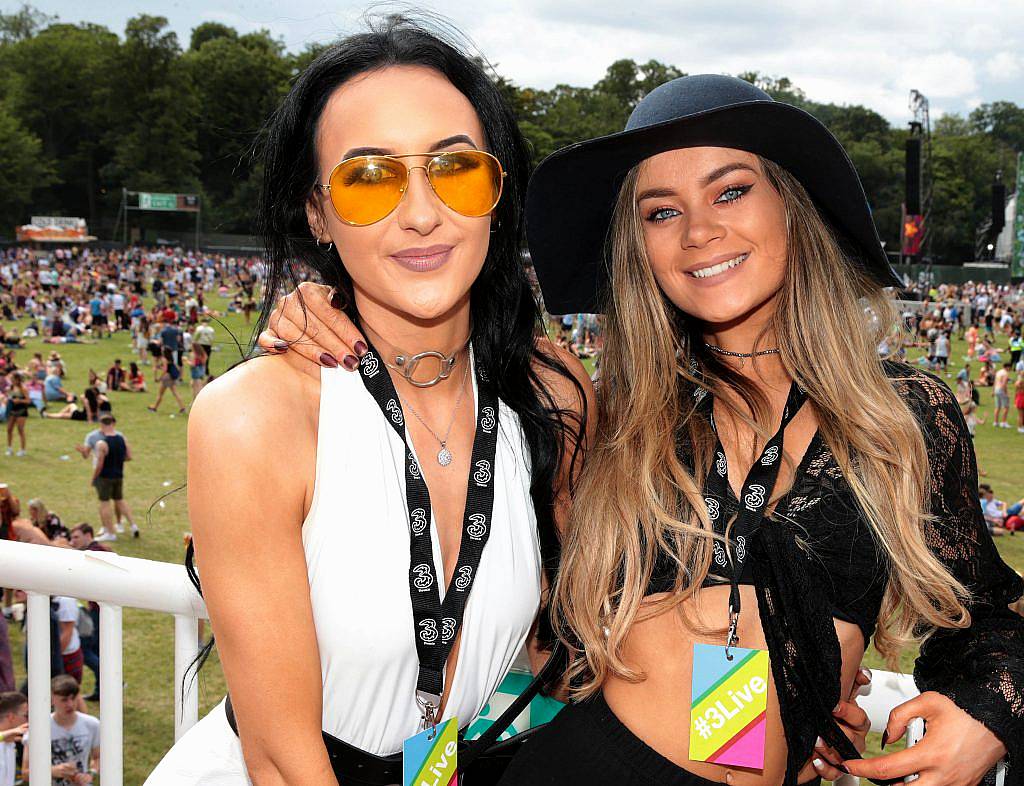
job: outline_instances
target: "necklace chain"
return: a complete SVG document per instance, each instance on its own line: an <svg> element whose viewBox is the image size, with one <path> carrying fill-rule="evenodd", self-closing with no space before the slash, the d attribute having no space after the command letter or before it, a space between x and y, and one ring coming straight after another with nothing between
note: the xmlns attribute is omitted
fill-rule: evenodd
<svg viewBox="0 0 1024 786"><path fill-rule="evenodd" d="M451 464L453 456L447 446L447 442L454 424L455 419L464 397L466 389L466 383L471 362L467 359L460 387L460 391L443 439L432 429L412 406L395 390L402 405L407 408L416 418L440 444L440 449L437 455L438 464L445 467Z"/></svg>
<svg viewBox="0 0 1024 786"><path fill-rule="evenodd" d="M716 353L732 357L743 358L750 358L781 353L779 348L763 350L751 353L743 353L731 351L709 343L705 341L704 346Z"/></svg>

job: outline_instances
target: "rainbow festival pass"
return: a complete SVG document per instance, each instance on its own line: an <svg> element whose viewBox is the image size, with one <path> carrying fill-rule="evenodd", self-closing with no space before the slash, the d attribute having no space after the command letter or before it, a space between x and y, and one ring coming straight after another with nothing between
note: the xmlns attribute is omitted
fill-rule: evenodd
<svg viewBox="0 0 1024 786"><path fill-rule="evenodd" d="M732 661L726 658L725 647L718 645L694 644L689 751L690 760L762 770L764 762L769 660L768 651L735 647L731 648Z"/></svg>
<svg viewBox="0 0 1024 786"><path fill-rule="evenodd" d="M403 745L403 786L457 786L458 723L454 717L433 728L429 729L406 739Z"/></svg>

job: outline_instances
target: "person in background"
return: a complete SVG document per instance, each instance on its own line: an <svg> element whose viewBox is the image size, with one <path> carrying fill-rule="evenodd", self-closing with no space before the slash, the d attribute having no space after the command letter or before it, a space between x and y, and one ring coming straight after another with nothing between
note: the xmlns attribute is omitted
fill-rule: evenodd
<svg viewBox="0 0 1024 786"><path fill-rule="evenodd" d="M0 786L14 786L16 773L16 744L20 742L28 730L28 708L26 695L18 692L8 691L0 693Z"/></svg>
<svg viewBox="0 0 1024 786"><path fill-rule="evenodd" d="M1017 429L1018 433L1024 433L1024 371L1018 371L1014 384L1014 403L1017 414L1018 425Z"/></svg>
<svg viewBox="0 0 1024 786"><path fill-rule="evenodd" d="M182 331L177 326L174 320L174 315L165 315L167 324L159 331L159 338L165 353L168 351L173 352L178 365L180 366L182 361L183 341Z"/></svg>
<svg viewBox="0 0 1024 786"><path fill-rule="evenodd" d="M10 456L13 452L13 435L15 428L19 434L20 447L16 455L21 457L26 455L26 444L25 427L28 417L28 410L31 403L24 381L23 375L19 372L14 372L11 376L11 386L8 393L7 446L6 455Z"/></svg>
<svg viewBox="0 0 1024 786"><path fill-rule="evenodd" d="M206 366L207 380L212 380L212 375L210 369L210 362L215 334L214 328L210 324L210 318L204 316L194 331L193 342L201 346L206 353L207 357Z"/></svg>
<svg viewBox="0 0 1024 786"><path fill-rule="evenodd" d="M58 371L57 367L51 365L48 370L44 383L44 398L46 402L51 402L62 401L68 403L75 401L75 395L65 390L62 383L62 378Z"/></svg>
<svg viewBox="0 0 1024 786"><path fill-rule="evenodd" d="M126 384L126 390L133 392L146 392L146 385L144 377L137 362L131 361L129 368L129 372Z"/></svg>
<svg viewBox="0 0 1024 786"><path fill-rule="evenodd" d="M53 712L51 716L51 775L54 786L82 786L93 782L98 773L100 757L100 723L98 718L78 710L80 687L68 674L52 678L51 685ZM28 776L28 748L30 741L27 733L25 739L24 771Z"/></svg>
<svg viewBox="0 0 1024 786"><path fill-rule="evenodd" d="M1008 421L1008 415L1010 403L1008 388L1011 363L1007 362L995 373L993 387L994 408L993 427L1010 428Z"/></svg>
<svg viewBox="0 0 1024 786"><path fill-rule="evenodd" d="M979 484L979 497L985 521L991 534L995 536L1006 534L1005 522L1009 515L1019 515L1024 505L1024 499L1010 507L1003 501L996 498L992 488L988 483Z"/></svg>
<svg viewBox="0 0 1024 786"><path fill-rule="evenodd" d="M100 697L99 687L100 665L100 624L99 607L97 603L90 601L88 605L88 611L93 624L92 634L81 636L85 666L89 668L95 674L95 689L93 693L85 697L85 701L99 701ZM72 529L70 535L71 546L77 550L111 552L110 548L95 540L93 527L87 523L81 523Z"/></svg>
<svg viewBox="0 0 1024 786"><path fill-rule="evenodd" d="M130 510L123 496L124 463L132 459L131 451L125 438L115 428L116 419L111 415L107 414L100 417L100 430L101 436L95 446L95 461L91 483L98 492L100 513L104 530L108 533L114 533L115 527L119 533L124 531L120 523L122 516L129 522L133 537L138 538L141 533L132 518Z"/></svg>
<svg viewBox="0 0 1024 786"><path fill-rule="evenodd" d="M120 359L115 359L112 366L108 370L106 374L106 380L107 390L112 392L124 390L126 377L124 368L122 367Z"/></svg>
<svg viewBox="0 0 1024 786"><path fill-rule="evenodd" d="M205 349L197 343L193 342L190 363L191 368L190 374L193 396L193 401L205 384L207 377L207 370L208 356Z"/></svg>
<svg viewBox="0 0 1024 786"><path fill-rule="evenodd" d="M70 534L67 528L63 525L59 516L49 510L43 501L39 498L33 498L28 501L28 512L31 523L43 533L47 539L51 540L59 536L70 538Z"/></svg>
<svg viewBox="0 0 1024 786"><path fill-rule="evenodd" d="M948 364L950 352L950 341L949 334L944 331L940 331L936 337L934 346L935 362L935 367L937 371L948 372Z"/></svg>
<svg viewBox="0 0 1024 786"><path fill-rule="evenodd" d="M155 403L147 408L151 412L157 412L165 393L169 391L179 405L179 414L183 414L187 410L176 388L181 376L180 366L175 361L175 352L165 347L155 370L155 376L160 380L160 387L158 391L158 397Z"/></svg>
<svg viewBox="0 0 1024 786"><path fill-rule="evenodd" d="M56 607L57 618L59 625L59 637L64 674L71 675L79 685L82 679L84 662L84 654L82 650L81 639L77 629L79 614L78 602L73 598L65 596L55 596L52 601Z"/></svg>

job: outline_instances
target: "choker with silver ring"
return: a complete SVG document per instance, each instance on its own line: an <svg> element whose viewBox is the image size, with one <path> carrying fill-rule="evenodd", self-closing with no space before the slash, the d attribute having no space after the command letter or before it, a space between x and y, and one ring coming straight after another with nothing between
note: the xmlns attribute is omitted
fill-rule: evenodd
<svg viewBox="0 0 1024 786"><path fill-rule="evenodd" d="M449 377L456 363L459 354L468 344L471 339L467 338L466 343L457 349L450 356L438 351L428 350L410 355L406 353L395 353L393 364L385 359L384 362L387 367L400 373L411 385L421 388L430 387ZM420 362L428 358L437 359L440 368L434 378L426 381L415 380L413 376Z"/></svg>
<svg viewBox="0 0 1024 786"><path fill-rule="evenodd" d="M412 354L403 351L399 349L393 349L395 355L391 359L381 356L385 365L389 368L397 372L410 384L419 388L426 388L431 387L448 378L455 366L459 355L470 343L472 335L472 327L465 342L449 354L439 351L427 350ZM413 377L423 360L432 360L438 363L438 371L434 377L424 381L417 380ZM363 324L379 337L383 338L380 333L370 326L363 319Z"/></svg>

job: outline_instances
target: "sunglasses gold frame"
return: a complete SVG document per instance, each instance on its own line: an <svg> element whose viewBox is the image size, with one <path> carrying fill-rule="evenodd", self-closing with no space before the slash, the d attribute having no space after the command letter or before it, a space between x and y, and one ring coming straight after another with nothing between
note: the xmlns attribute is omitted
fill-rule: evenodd
<svg viewBox="0 0 1024 786"><path fill-rule="evenodd" d="M316 183L314 187L328 193L332 208L339 219L344 223L351 226L369 226L386 218L400 205L408 188L412 172L418 169L423 170L428 184L433 194L450 210L468 217L481 217L491 213L498 204L503 193L504 180L508 176L500 161L493 154L481 150L471 149L433 153L420 153L367 155L355 156L343 160L333 167L327 179L328 183ZM379 218L369 222L354 222L343 217L334 203L330 183L338 169L351 161L381 159L390 160L397 160L406 170L405 184L399 189L401 195L392 208ZM466 153L478 154L493 160L501 176L498 182L498 189L492 205L486 210L476 215L462 213L447 203L438 193L430 179L428 166L435 160ZM411 157L425 157L429 160L423 165L408 166L402 159Z"/></svg>

